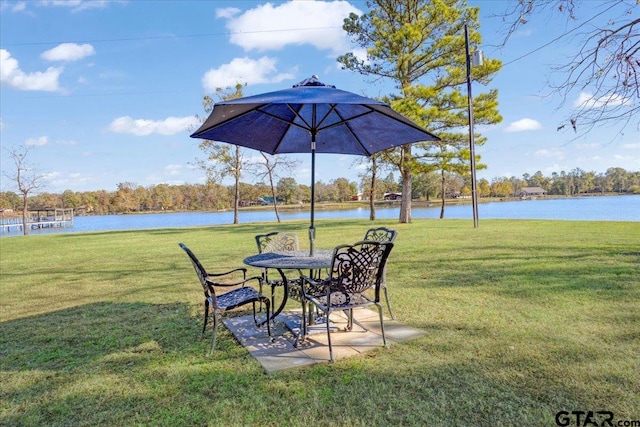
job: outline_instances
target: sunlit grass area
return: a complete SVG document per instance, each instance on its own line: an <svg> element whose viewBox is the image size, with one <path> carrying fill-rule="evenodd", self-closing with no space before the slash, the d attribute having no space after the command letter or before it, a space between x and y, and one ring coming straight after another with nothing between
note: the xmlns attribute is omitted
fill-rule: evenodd
<svg viewBox="0 0 640 427"><path fill-rule="evenodd" d="M5 237L0 240L0 426L100 426L131 425L192 426L286 426L389 426L393 425L474 426L554 425L557 411L613 411L616 420L640 420L640 224L630 222L529 221L483 220L477 230L469 220L419 220L407 225L389 221L335 220L317 222L317 249L360 240L368 227L386 225L399 231L388 265L387 282L396 319L426 332L422 338L341 361L268 375L227 330L221 327L216 352L207 358L208 340L199 340L202 317L202 292L189 261L177 244L185 242L212 271L241 266L243 258L256 251L254 235L276 229L298 232L302 247L308 247L306 221L295 222L134 231Z"/></svg>

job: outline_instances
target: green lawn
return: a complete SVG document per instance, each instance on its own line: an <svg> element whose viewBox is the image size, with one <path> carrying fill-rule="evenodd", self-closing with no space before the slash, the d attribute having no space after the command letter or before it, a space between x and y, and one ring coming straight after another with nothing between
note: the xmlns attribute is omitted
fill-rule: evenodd
<svg viewBox="0 0 640 427"><path fill-rule="evenodd" d="M298 232L302 246L307 247L306 221L295 222L96 233L63 233L54 235L3 237L0 242L0 426L204 426L400 426L554 426L557 411L613 411L616 420L640 420L640 222L610 222L483 220L477 230L468 220L416 220L411 224L398 224L394 221L332 220L318 221L316 247L323 248L358 240L369 226L387 225L400 231L389 261L387 279L396 319L427 332L424 337L346 360L268 375L226 329L221 328L216 353L207 358L209 340L199 340L202 310L202 291L187 257L178 247L178 241L187 244L212 271L241 265L241 259L255 251L254 234L277 229Z"/></svg>

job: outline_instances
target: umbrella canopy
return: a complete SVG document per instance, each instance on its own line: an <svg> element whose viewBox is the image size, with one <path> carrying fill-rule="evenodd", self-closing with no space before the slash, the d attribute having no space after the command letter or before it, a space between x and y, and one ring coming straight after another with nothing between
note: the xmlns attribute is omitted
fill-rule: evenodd
<svg viewBox="0 0 640 427"><path fill-rule="evenodd" d="M311 210L311 224L310 228L311 254L313 254L314 226L314 214L315 152L371 156L377 152L405 144L440 139L393 110L388 105L382 102L337 89L333 86L324 84L314 75L288 89L216 103L209 117L191 137L234 144L272 154L291 153L312 153Z"/></svg>

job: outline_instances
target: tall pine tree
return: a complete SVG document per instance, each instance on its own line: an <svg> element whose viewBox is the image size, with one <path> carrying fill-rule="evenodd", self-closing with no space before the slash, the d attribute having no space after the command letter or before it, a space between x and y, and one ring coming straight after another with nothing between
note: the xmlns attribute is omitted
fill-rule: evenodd
<svg viewBox="0 0 640 427"><path fill-rule="evenodd" d="M471 45L481 45L481 35L477 32L479 8L468 7L465 0L373 0L367 2L369 11L360 16L352 14L345 21L343 27L358 45L366 50L366 58L360 58L351 52L337 58L344 68L366 75L392 79L398 91L384 98L397 111L439 136L443 140L437 143L421 143L403 146L387 153L386 160L397 166L402 179L402 201L399 221L404 224L411 221L412 176L417 173L440 171L468 174L470 160L466 87L466 61L464 23L468 22ZM497 90L493 89L473 97L474 123L485 125L498 123L502 120L497 108ZM487 86L501 67L501 60L485 59L483 66L473 68L472 79ZM475 144L482 145L487 139L476 133Z"/></svg>

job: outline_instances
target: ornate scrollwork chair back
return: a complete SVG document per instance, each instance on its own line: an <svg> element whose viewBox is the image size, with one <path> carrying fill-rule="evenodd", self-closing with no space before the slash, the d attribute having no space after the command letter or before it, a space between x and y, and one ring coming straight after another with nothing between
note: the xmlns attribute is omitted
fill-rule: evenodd
<svg viewBox="0 0 640 427"><path fill-rule="evenodd" d="M321 312L326 316L329 352L331 361L334 361L332 347L329 317L333 311L343 311L348 314L347 330L351 330L354 322L353 315L353 309L368 307L374 305L378 308L383 343L386 347L382 307L380 303L380 289L383 272L389 254L393 246L391 242L361 241L351 245L339 245L334 250L333 259L329 277L319 281L304 276L303 296L304 300L312 303ZM305 305L303 301L303 319L306 315Z"/></svg>
<svg viewBox="0 0 640 427"><path fill-rule="evenodd" d="M375 228L371 228L366 232L363 240L377 241L382 242L394 242L397 235L397 231L386 227L379 227Z"/></svg>
<svg viewBox="0 0 640 427"><path fill-rule="evenodd" d="M397 235L397 231L386 227L379 227L375 228L371 228L365 233L364 240L376 241L381 242L394 242ZM396 319L391 308L388 293L386 282L386 269L384 269L382 274L383 274L381 285L381 287L384 292L385 299L388 310L391 318Z"/></svg>
<svg viewBox="0 0 640 427"><path fill-rule="evenodd" d="M260 234L255 236L256 243L258 248L258 253L281 252L299 251L299 244L298 237L295 233L274 231L264 234ZM268 269L263 269L262 274L263 282L271 286L271 303L273 308L275 305L275 288L284 285L284 279L270 279ZM259 289L262 293L262 288Z"/></svg>
<svg viewBox="0 0 640 427"><path fill-rule="evenodd" d="M274 252L283 252L299 250L299 244L297 235L294 233L288 233L275 231L266 234L256 235L255 237L259 253Z"/></svg>

